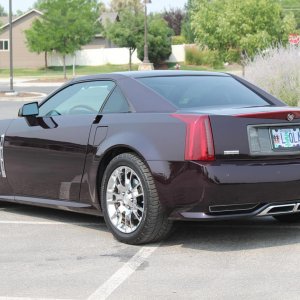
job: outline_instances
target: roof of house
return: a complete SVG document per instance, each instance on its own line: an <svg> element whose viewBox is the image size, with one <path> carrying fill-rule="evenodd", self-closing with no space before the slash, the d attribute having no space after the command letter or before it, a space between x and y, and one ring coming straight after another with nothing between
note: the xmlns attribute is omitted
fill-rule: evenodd
<svg viewBox="0 0 300 300"><path fill-rule="evenodd" d="M16 17L15 15L13 18L12 24L13 23L14 23L19 20L23 18L32 13L36 13L40 15L43 15L43 13L38 10L34 9L32 9L22 15ZM9 21L8 17L0 17L0 20L2 24L5 24L1 26L0 29L3 29L9 26Z"/></svg>

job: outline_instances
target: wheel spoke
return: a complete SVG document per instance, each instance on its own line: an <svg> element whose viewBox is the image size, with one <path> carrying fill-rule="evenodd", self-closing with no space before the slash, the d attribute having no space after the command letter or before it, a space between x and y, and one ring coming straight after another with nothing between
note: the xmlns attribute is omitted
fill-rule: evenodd
<svg viewBox="0 0 300 300"><path fill-rule="evenodd" d="M107 211L112 224L120 231L124 233L130 233L136 230L140 224L144 213L144 196L143 187L140 179L133 169L127 166L120 166L113 171L108 181L106 192Z"/></svg>
<svg viewBox="0 0 300 300"><path fill-rule="evenodd" d="M141 220L141 218L138 214L137 211L133 211L133 213L136 219L139 221Z"/></svg>
<svg viewBox="0 0 300 300"><path fill-rule="evenodd" d="M139 206L135 207L138 208L136 209L143 213L144 212L144 208Z"/></svg>
<svg viewBox="0 0 300 300"><path fill-rule="evenodd" d="M135 198L142 196L143 196L143 191L139 191L136 187L132 190L132 196ZM139 186L140 188L140 185Z"/></svg>

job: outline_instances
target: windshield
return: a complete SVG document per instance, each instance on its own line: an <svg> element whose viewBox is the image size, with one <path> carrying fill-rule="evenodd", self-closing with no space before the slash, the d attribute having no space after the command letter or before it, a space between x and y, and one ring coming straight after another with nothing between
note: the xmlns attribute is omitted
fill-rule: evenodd
<svg viewBox="0 0 300 300"><path fill-rule="evenodd" d="M177 108L194 108L215 106L236 107L268 106L270 103L236 80L232 77L218 76L168 76L164 77L158 77L138 78L138 80L155 91L162 96L173 103Z"/></svg>

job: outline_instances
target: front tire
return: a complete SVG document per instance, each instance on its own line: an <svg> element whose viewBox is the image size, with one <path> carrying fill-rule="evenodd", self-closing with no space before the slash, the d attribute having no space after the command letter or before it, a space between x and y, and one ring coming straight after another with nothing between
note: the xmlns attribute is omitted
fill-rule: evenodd
<svg viewBox="0 0 300 300"><path fill-rule="evenodd" d="M274 218L278 221L286 223L293 223L300 222L300 213L292 213L294 214L290 214L276 215L272 217Z"/></svg>
<svg viewBox="0 0 300 300"><path fill-rule="evenodd" d="M101 186L101 204L105 221L108 227L116 239L124 243L136 245L159 241L166 237L171 229L172 223L168 218L161 205L159 199L152 175L149 169L146 165L137 155L130 153L125 153L117 156L111 160L104 173Z"/></svg>

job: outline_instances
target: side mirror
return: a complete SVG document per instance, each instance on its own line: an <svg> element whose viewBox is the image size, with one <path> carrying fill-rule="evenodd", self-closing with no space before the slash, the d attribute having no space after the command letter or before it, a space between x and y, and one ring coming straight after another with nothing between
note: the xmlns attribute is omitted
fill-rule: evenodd
<svg viewBox="0 0 300 300"><path fill-rule="evenodd" d="M38 115L39 113L39 111L38 102L31 102L33 103L28 103L23 105L20 109L18 115L20 117L34 117Z"/></svg>

